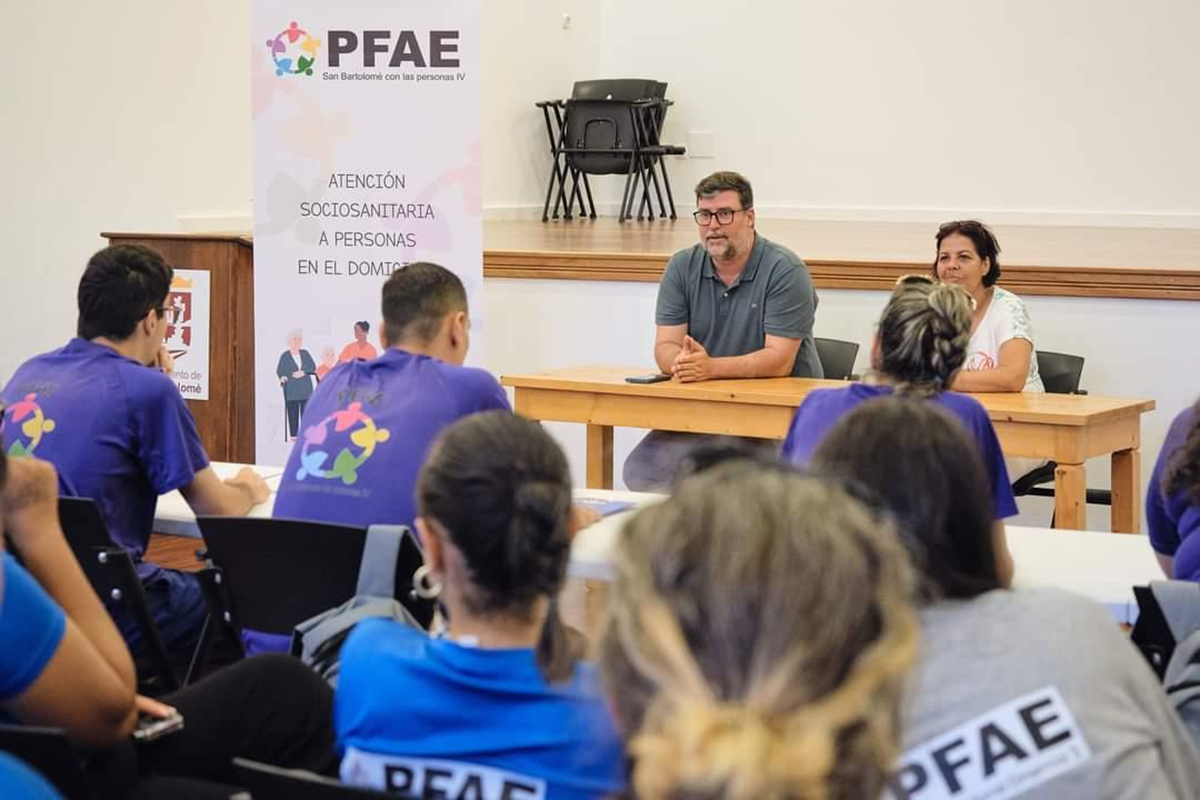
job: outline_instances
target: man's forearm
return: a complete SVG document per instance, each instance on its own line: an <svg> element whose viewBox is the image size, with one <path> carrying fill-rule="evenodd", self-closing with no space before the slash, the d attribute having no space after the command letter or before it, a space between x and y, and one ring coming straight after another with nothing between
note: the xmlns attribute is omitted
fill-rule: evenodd
<svg viewBox="0 0 1200 800"><path fill-rule="evenodd" d="M655 357L658 368L663 373L670 374L675 361L682 349L680 344L673 342L661 342L656 344L655 349Z"/></svg>
<svg viewBox="0 0 1200 800"><path fill-rule="evenodd" d="M744 355L728 357L715 357L713 359L714 379L780 377L790 375L794 362L794 356L789 358L787 354L770 348L764 348Z"/></svg>

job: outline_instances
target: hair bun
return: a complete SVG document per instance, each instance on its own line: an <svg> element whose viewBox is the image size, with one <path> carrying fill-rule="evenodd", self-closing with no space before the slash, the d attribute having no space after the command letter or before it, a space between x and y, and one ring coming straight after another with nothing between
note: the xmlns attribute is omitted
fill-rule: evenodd
<svg viewBox="0 0 1200 800"><path fill-rule="evenodd" d="M779 787L788 787L790 797L819 797L835 761L835 741L829 730L797 724L798 719L785 725L772 722L764 714L747 706L694 700L681 702L660 716L658 725L645 726L629 745L636 763L633 776L634 791L641 800L655 800L720 788L725 800L752 800L777 794Z"/></svg>

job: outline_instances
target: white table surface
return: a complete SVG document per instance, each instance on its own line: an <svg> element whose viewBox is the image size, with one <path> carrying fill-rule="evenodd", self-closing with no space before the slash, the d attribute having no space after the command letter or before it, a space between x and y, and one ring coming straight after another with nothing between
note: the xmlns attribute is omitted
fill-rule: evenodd
<svg viewBox="0 0 1200 800"><path fill-rule="evenodd" d="M1105 605L1118 622L1132 624L1137 618L1137 605L1131 587L1163 578L1147 538L1141 535L1010 526L1006 530L1015 565L1015 584L1016 588L1055 587L1081 594ZM631 510L609 516L577 534L572 549L569 573L570 577L594 580L610 580L612 575L609 555ZM159 497L154 528L156 533L201 537L194 514L178 491ZM660 501L663 495L583 488L574 490L576 497L630 501L638 505ZM283 467L256 467L274 492L278 487ZM222 478L233 476L243 465L213 462L213 470ZM274 503L273 493L271 499L251 509L250 516L269 517Z"/></svg>

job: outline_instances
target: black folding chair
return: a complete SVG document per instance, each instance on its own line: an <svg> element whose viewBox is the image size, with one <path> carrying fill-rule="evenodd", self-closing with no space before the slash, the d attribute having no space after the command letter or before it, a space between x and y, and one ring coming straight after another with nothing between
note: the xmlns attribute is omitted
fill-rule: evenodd
<svg viewBox="0 0 1200 800"><path fill-rule="evenodd" d="M143 646L143 652L135 654L141 675L147 666L160 683L156 691L167 692L179 689L180 682L150 612L132 554L112 541L97 504L90 498L59 497L59 518L67 541L93 589L105 604L120 606L131 616L138 628ZM193 672L189 667L184 683L191 679Z"/></svg>
<svg viewBox="0 0 1200 800"><path fill-rule="evenodd" d="M1086 395L1087 391L1080 388L1082 372L1085 360L1082 356L1039 350L1036 354L1039 372L1047 393ZM1050 461L1014 481L1012 487L1015 496L1028 496L1055 497L1054 482L1057 463ZM1085 503L1090 504L1112 506L1111 490L1087 489ZM1055 525L1055 516L1051 517L1051 528Z"/></svg>
<svg viewBox="0 0 1200 800"><path fill-rule="evenodd" d="M238 630L249 630L278 635L290 635L298 623L349 600L355 593L366 537L365 528L310 521L240 517L197 516L207 548L206 556L213 566L201 573L211 614ZM413 592L412 576L424 559L413 536L406 536L402 541L395 568L395 596L424 628L431 624L435 608L433 602L420 599Z"/></svg>
<svg viewBox="0 0 1200 800"><path fill-rule="evenodd" d="M234 774L238 785L247 789L255 800L272 800L276 798L291 800L380 800L397 796L345 785L337 781L307 771L281 768L241 758L234 758L233 763Z"/></svg>
<svg viewBox="0 0 1200 800"><path fill-rule="evenodd" d="M859 344L855 342L817 337L812 339L826 379L849 380L855 377L853 373L854 366L859 348Z"/></svg>
<svg viewBox="0 0 1200 800"><path fill-rule="evenodd" d="M19 725L0 724L0 750L18 758L51 783L66 800L91 800L95 797L88 778L81 765L79 755L69 742L61 729Z"/></svg>
<svg viewBox="0 0 1200 800"><path fill-rule="evenodd" d="M558 218L561 206L564 219L572 219L576 203L581 216L597 217L587 175L624 174L626 178L618 219L622 222L632 217L634 203L638 201L638 220L648 212L652 219L655 215L651 189L657 198L661 216L675 218L675 208L663 156L685 154L685 148L661 144L660 137L666 110L671 104L664 96L667 84L646 79L613 79L576 82L570 100L541 101L535 105L542 110L551 147L552 167L543 213L543 221ZM655 170L657 165L662 173L662 186ZM552 214L550 201L555 200Z"/></svg>

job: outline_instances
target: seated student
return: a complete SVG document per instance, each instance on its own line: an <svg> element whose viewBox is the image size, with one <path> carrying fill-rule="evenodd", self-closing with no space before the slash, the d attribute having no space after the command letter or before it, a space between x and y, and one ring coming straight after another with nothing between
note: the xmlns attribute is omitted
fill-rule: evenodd
<svg viewBox="0 0 1200 800"><path fill-rule="evenodd" d="M1172 422L1155 464L1147 491L1146 505L1149 539L1166 576L1183 580L1200 581L1200 536L1192 536L1200 531L1200 400L1194 406L1183 411Z"/></svg>
<svg viewBox="0 0 1200 800"><path fill-rule="evenodd" d="M1103 606L1059 589L1005 589L991 531L992 511L977 450L953 417L932 404L891 398L867 402L843 418L817 448L813 465L856 480L877 494L901 520L903 541L922 575L922 656L906 694L903 754L893 785L894 796L911 800L960 796L1099 800L1200 797L1200 758L1149 667Z"/></svg>
<svg viewBox="0 0 1200 800"><path fill-rule="evenodd" d="M543 798L547 799L604 797L623 786L621 744L605 705L594 667L576 660L553 602L565 582L570 543L568 518L572 485L565 455L539 424L503 411L468 416L447 429L434 447L417 483L417 525L426 549L426 565L413 578L423 596L440 596L449 625L441 638L385 620L359 622L343 647L335 703L335 721L343 781L414 797Z"/></svg>
<svg viewBox="0 0 1200 800"><path fill-rule="evenodd" d="M305 419L278 490L273 513L275 517L324 521L363 526L379 523L411 525L415 515L413 493L417 474L432 441L444 427L469 414L490 409L510 409L507 397L495 378L482 369L462 367L469 345L469 322L466 291L458 277L440 265L418 262L396 271L385 283L382 292L382 355L372 360L352 360L331 370L308 402Z"/></svg>
<svg viewBox="0 0 1200 800"><path fill-rule="evenodd" d="M625 526L613 559L616 574L600 653L605 685L632 758L631 795L643 800L702 797L711 800L757 800L761 798L878 798L896 754L901 687L918 648L912 569L891 525L852 497L835 481L805 475L764 457L721 462L679 482L669 500L642 509Z"/></svg>
<svg viewBox="0 0 1200 800"><path fill-rule="evenodd" d="M330 771L334 762L331 714L332 696L327 686L299 661L279 656L245 660L158 702L136 695L133 661L115 626L91 588L66 543L57 517L57 480L52 466L33 458L8 460L0 453L0 528L24 561L23 568L9 552L0 552L0 719L62 729L76 748L92 757L98 796L124 796L146 791L150 797L204 796L205 782L232 783L231 759L237 756L316 771ZM142 713L157 717L170 716L176 708L184 717L184 729L137 749L136 758L117 757ZM129 765L125 773L105 767L114 763Z"/></svg>
<svg viewBox="0 0 1200 800"><path fill-rule="evenodd" d="M241 515L270 496L262 477L248 468L222 482L211 469L192 416L174 383L162 372L170 370L170 357L163 346L172 270L157 252L137 245L117 245L98 251L89 261L78 286L78 337L59 349L30 359L19 367L0 395L5 406L3 444L9 456L34 455L55 465L61 494L95 499L113 540L133 553L157 627L168 649L184 649L197 639L206 611L196 576L140 561L149 540L158 496L179 488L196 514ZM132 619L118 613L117 623L134 652L140 648L140 634Z"/></svg>
<svg viewBox="0 0 1200 800"><path fill-rule="evenodd" d="M992 500L998 542L1005 542L1001 520L1018 513L1001 449L987 412L975 398L947 390L965 361L973 300L959 287L937 285L922 276L910 276L899 281L879 321L872 351L874 382L850 384L844 388L817 390L809 394L796 412L783 447L783 457L795 463L808 463L818 444L841 418L864 401L893 394L926 399L952 412L970 434L986 467L986 487ZM1005 573L1011 576L1011 560L1005 557Z"/></svg>

